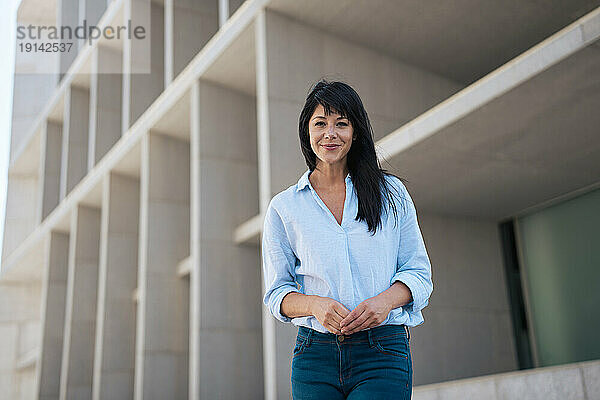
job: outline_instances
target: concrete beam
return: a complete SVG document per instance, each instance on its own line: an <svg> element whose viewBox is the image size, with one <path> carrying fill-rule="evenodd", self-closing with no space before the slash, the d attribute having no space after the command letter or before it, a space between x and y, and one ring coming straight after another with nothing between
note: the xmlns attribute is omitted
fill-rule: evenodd
<svg viewBox="0 0 600 400"><path fill-rule="evenodd" d="M178 264L176 269L177 271L177 275L182 278L183 278L190 275L192 267L191 257L187 257L179 263Z"/></svg>
<svg viewBox="0 0 600 400"><path fill-rule="evenodd" d="M260 214L253 217L236 228L234 235L234 239L235 243L240 244L246 243L256 245L260 244L260 232L262 229L264 218L264 214Z"/></svg>

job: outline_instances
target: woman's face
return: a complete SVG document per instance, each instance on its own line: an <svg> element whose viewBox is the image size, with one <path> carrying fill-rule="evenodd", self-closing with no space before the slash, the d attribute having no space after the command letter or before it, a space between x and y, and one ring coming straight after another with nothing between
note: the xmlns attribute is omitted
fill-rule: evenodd
<svg viewBox="0 0 600 400"><path fill-rule="evenodd" d="M309 121L309 132L310 142L312 149L320 161L330 164L340 163L344 168L346 164L346 157L352 144L353 134L353 128L349 120L343 117L333 109L331 114L326 117L324 107L319 103Z"/></svg>

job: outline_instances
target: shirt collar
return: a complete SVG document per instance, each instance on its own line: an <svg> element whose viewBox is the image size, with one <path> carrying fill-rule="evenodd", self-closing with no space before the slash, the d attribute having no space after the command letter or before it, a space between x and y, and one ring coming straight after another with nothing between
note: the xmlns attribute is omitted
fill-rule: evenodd
<svg viewBox="0 0 600 400"><path fill-rule="evenodd" d="M297 192L303 189L310 184L310 182L308 178L310 173L310 169L307 169L300 178L297 183L296 189L296 193ZM351 183L350 173L348 173L345 179L346 183Z"/></svg>

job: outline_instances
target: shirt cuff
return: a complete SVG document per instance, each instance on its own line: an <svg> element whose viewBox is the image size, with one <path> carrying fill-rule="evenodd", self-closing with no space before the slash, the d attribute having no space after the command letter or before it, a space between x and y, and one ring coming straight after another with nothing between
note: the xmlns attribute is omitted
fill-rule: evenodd
<svg viewBox="0 0 600 400"><path fill-rule="evenodd" d="M288 293L292 292L296 292L301 293L296 287L286 286L281 289L281 291L275 297L274 303L271 312L274 317L280 321L286 323L291 322L292 318L290 318L282 314L280 309L283 299Z"/></svg>
<svg viewBox="0 0 600 400"><path fill-rule="evenodd" d="M418 278L415 277L411 274L405 271L398 271L391 280L390 287L394 282L399 281L405 284L409 289L411 293L413 300L401 307L409 312L417 312L423 309L428 303L428 298L425 292L422 287L422 285Z"/></svg>

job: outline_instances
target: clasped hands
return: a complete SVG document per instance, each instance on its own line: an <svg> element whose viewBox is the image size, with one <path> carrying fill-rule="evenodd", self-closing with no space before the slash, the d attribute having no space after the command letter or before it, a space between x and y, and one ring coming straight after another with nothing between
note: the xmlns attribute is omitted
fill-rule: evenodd
<svg viewBox="0 0 600 400"><path fill-rule="evenodd" d="M360 303L355 309L351 311L334 299L317 296L314 298L312 306L313 314L318 321L330 332L339 335L339 334L348 335L380 325L385 320L392 309L390 302L384 296L378 295L367 299Z"/></svg>

